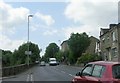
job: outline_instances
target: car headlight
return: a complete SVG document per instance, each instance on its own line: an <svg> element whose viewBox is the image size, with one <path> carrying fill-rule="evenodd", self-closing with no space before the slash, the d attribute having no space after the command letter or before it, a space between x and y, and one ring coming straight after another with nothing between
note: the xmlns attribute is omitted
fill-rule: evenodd
<svg viewBox="0 0 120 83"><path fill-rule="evenodd" d="M73 78L72 83L74 83L78 80L74 79Z"/></svg>

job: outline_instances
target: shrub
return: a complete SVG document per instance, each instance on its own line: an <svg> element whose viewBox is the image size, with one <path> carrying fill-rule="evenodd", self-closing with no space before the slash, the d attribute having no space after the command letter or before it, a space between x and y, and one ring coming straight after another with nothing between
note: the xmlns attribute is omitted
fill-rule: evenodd
<svg viewBox="0 0 120 83"><path fill-rule="evenodd" d="M92 54L84 54L80 57L79 57L76 63L77 64L83 64L81 63L85 64L89 62L97 61L102 60L101 56L99 56L95 54L94 55Z"/></svg>

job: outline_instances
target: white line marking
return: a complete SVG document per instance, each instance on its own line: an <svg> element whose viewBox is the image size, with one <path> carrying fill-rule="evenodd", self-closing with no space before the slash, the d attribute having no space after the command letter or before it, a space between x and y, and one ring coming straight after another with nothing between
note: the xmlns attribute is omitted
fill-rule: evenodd
<svg viewBox="0 0 120 83"><path fill-rule="evenodd" d="M66 72L62 71L60 72L64 73Z"/></svg>
<svg viewBox="0 0 120 83"><path fill-rule="evenodd" d="M74 75L64 72L66 71L62 71L60 72L65 73L69 75L70 76L74 77ZM58 72L58 69L54 69L57 70Z"/></svg>
<svg viewBox="0 0 120 83"><path fill-rule="evenodd" d="M29 75L28 73L27 80L25 81L29 81Z"/></svg>
<svg viewBox="0 0 120 83"><path fill-rule="evenodd" d="M28 74L27 76L27 80L25 81L29 82L29 81L33 82L33 75L32 74Z"/></svg>
<svg viewBox="0 0 120 83"><path fill-rule="evenodd" d="M32 77L32 73L31 76L31 82L33 80Z"/></svg>
<svg viewBox="0 0 120 83"><path fill-rule="evenodd" d="M71 75L70 73L69 75L73 77L72 73Z"/></svg>
<svg viewBox="0 0 120 83"><path fill-rule="evenodd" d="M74 75L66 73L67 72L62 71L60 72L65 73L69 75L70 76L74 77Z"/></svg>
<svg viewBox="0 0 120 83"><path fill-rule="evenodd" d="M33 80L33 74L31 74L31 82L34 83Z"/></svg>

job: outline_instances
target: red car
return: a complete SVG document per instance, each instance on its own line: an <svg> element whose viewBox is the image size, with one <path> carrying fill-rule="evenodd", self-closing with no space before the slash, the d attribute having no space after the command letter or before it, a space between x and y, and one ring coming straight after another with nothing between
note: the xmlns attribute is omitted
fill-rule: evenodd
<svg viewBox="0 0 120 83"><path fill-rule="evenodd" d="M96 61L98 62L93 62L89 63L84 67L82 71L77 73L75 77L73 78L72 83L120 83L120 62L114 62L100 61Z"/></svg>

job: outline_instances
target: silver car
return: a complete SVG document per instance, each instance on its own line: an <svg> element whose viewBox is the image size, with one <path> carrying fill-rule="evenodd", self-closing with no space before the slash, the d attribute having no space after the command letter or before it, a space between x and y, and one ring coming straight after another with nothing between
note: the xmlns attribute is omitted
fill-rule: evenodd
<svg viewBox="0 0 120 83"><path fill-rule="evenodd" d="M40 66L46 66L46 65L45 61L41 61L40 64Z"/></svg>

